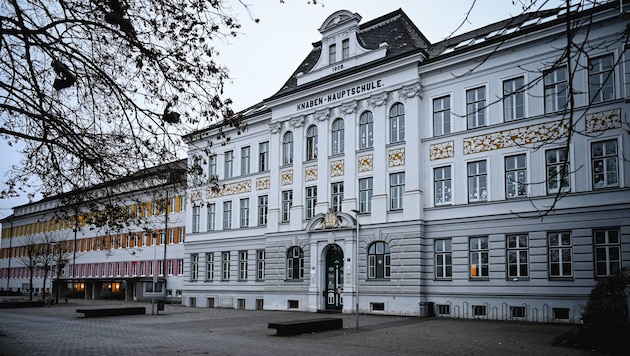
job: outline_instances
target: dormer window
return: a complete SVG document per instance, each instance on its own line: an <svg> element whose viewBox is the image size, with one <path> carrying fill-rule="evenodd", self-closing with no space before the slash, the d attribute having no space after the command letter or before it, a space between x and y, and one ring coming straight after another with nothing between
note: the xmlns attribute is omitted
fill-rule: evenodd
<svg viewBox="0 0 630 356"><path fill-rule="evenodd" d="M342 42L342 60L348 59L349 57L349 52L350 44L349 39L344 39Z"/></svg>
<svg viewBox="0 0 630 356"><path fill-rule="evenodd" d="M333 44L329 46L329 64L334 64L336 61L336 44Z"/></svg>

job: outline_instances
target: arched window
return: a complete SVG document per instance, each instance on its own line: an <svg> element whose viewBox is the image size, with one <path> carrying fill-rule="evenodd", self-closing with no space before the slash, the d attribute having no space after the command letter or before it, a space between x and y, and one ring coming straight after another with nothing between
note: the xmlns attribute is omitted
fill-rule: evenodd
<svg viewBox="0 0 630 356"><path fill-rule="evenodd" d="M318 137L317 126L313 125L307 129L306 148L306 160L313 160L317 158L317 147Z"/></svg>
<svg viewBox="0 0 630 356"><path fill-rule="evenodd" d="M287 279L304 279L304 254L302 249L298 246L290 247L287 253L287 264L286 262L287 270Z"/></svg>
<svg viewBox="0 0 630 356"><path fill-rule="evenodd" d="M360 128L360 149L369 148L373 147L373 115L371 111L367 111L362 113L360 117L359 130Z"/></svg>
<svg viewBox="0 0 630 356"><path fill-rule="evenodd" d="M339 118L333 122L332 129L332 151L331 149L332 154L339 154L344 152L344 123L343 119Z"/></svg>
<svg viewBox="0 0 630 356"><path fill-rule="evenodd" d="M379 241L370 245L368 251L368 278L373 279L377 279L390 278L390 273L391 269L390 262L390 246L385 242Z"/></svg>
<svg viewBox="0 0 630 356"><path fill-rule="evenodd" d="M283 157L283 165L289 165L293 163L293 133L289 131L284 134L282 143Z"/></svg>
<svg viewBox="0 0 630 356"><path fill-rule="evenodd" d="M400 142L405 140L405 125L404 106L400 103L396 103L391 107L390 112L390 143Z"/></svg>

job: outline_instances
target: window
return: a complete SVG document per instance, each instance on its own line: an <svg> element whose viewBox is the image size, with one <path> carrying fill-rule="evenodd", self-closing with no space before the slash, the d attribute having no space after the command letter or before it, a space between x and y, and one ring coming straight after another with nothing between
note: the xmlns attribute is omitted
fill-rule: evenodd
<svg viewBox="0 0 630 356"><path fill-rule="evenodd" d="M361 114L359 123L360 143L360 149L370 148L373 147L373 115L371 111L366 111Z"/></svg>
<svg viewBox="0 0 630 356"><path fill-rule="evenodd" d="M268 197L269 196L266 195L258 197L258 224L259 226L263 226L267 224L268 206Z"/></svg>
<svg viewBox="0 0 630 356"><path fill-rule="evenodd" d="M288 132L284 134L283 139L282 145L283 155L283 165L289 165L293 163L293 134L292 132Z"/></svg>
<svg viewBox="0 0 630 356"><path fill-rule="evenodd" d="M192 232L194 233L199 232L200 216L200 206L194 206L193 208L192 221Z"/></svg>
<svg viewBox="0 0 630 356"><path fill-rule="evenodd" d="M618 175L617 140L608 140L606 141L595 142L591 144L591 153L593 176L593 188L596 189L619 186Z"/></svg>
<svg viewBox="0 0 630 356"><path fill-rule="evenodd" d="M474 279L483 278L488 278L489 274L489 254L488 237L474 237L470 239L470 256L469 260L470 264L470 278Z"/></svg>
<svg viewBox="0 0 630 356"><path fill-rule="evenodd" d="M195 282L198 278L198 262L199 262L198 258L199 258L198 254L191 254L190 256L191 260L190 265L190 280Z"/></svg>
<svg viewBox="0 0 630 356"><path fill-rule="evenodd" d="M329 64L334 64L336 61L336 44L331 44L329 47Z"/></svg>
<svg viewBox="0 0 630 356"><path fill-rule="evenodd" d="M397 103L391 107L390 112L390 122L389 120L390 128L390 143L401 142L405 140L405 120L404 105Z"/></svg>
<svg viewBox="0 0 630 356"><path fill-rule="evenodd" d="M182 195L181 197L180 195L180 210L181 212L185 211L186 205L186 195Z"/></svg>
<svg viewBox="0 0 630 356"><path fill-rule="evenodd" d="M360 213L371 213L371 200L373 192L373 178L364 178L359 180L359 209Z"/></svg>
<svg viewBox="0 0 630 356"><path fill-rule="evenodd" d="M338 118L333 122L332 129L332 151L331 149L332 154L340 154L344 152L344 123L343 119Z"/></svg>
<svg viewBox="0 0 630 356"><path fill-rule="evenodd" d="M527 196L526 171L526 154L521 155L510 156L505 158L505 169L506 191L506 197L509 198Z"/></svg>
<svg viewBox="0 0 630 356"><path fill-rule="evenodd" d="M251 151L250 146L246 146L241 148L241 175L245 175L250 173L250 157Z"/></svg>
<svg viewBox="0 0 630 356"><path fill-rule="evenodd" d="M469 162L467 166L468 176L468 202L482 202L487 201L487 172L486 161Z"/></svg>
<svg viewBox="0 0 630 356"><path fill-rule="evenodd" d="M369 246L368 253L368 278L373 279L377 279L390 278L391 271L390 248L388 243L379 241L374 243Z"/></svg>
<svg viewBox="0 0 630 356"><path fill-rule="evenodd" d="M596 103L614 99L615 95L614 90L614 63L613 55L609 54L589 60L589 90L591 103Z"/></svg>
<svg viewBox="0 0 630 356"><path fill-rule="evenodd" d="M349 39L346 39L342 40L342 60L349 58L349 47L350 47L349 43Z"/></svg>
<svg viewBox="0 0 630 356"><path fill-rule="evenodd" d="M528 277L528 235L507 235L507 256L508 278Z"/></svg>
<svg viewBox="0 0 630 356"><path fill-rule="evenodd" d="M572 238L570 232L553 232L548 234L549 262L549 277L572 277L572 273L573 269L572 264Z"/></svg>
<svg viewBox="0 0 630 356"><path fill-rule="evenodd" d="M567 67L564 66L559 68L549 70L544 73L544 84L545 106L545 112L550 113L565 110L568 102L568 80Z"/></svg>
<svg viewBox="0 0 630 356"><path fill-rule="evenodd" d="M504 117L504 121L510 121L523 118L525 114L524 113L524 77L520 77L512 79L503 82L503 97Z"/></svg>
<svg viewBox="0 0 630 356"><path fill-rule="evenodd" d="M239 280L247 280L248 276L248 260L247 262L248 257L247 254L249 253L246 251L239 251Z"/></svg>
<svg viewBox="0 0 630 356"><path fill-rule="evenodd" d="M485 87L478 87L480 88L471 89L466 91L466 97L467 109L466 113L467 119L467 125L468 129L471 129L484 126L486 125L485 114L486 101L485 92Z"/></svg>
<svg viewBox="0 0 630 356"><path fill-rule="evenodd" d="M608 229L606 230L595 230L594 233L595 257L595 277L604 277L614 275L620 272L621 268L621 250L619 229Z"/></svg>
<svg viewBox="0 0 630 356"><path fill-rule="evenodd" d="M248 227L249 225L249 198L243 198L245 199L240 199L240 226L241 228Z"/></svg>
<svg viewBox="0 0 630 356"><path fill-rule="evenodd" d="M231 178L233 175L233 161L234 157L233 155L233 151L226 151L224 155L224 178Z"/></svg>
<svg viewBox="0 0 630 356"><path fill-rule="evenodd" d="M343 182L338 182L336 183L332 183L331 186L331 207L334 211L339 212L343 211L342 210L342 203L344 196L344 187Z"/></svg>
<svg viewBox="0 0 630 356"><path fill-rule="evenodd" d="M294 246L289 249L287 253L287 279L304 279L304 255L303 251L300 247Z"/></svg>
<svg viewBox="0 0 630 356"><path fill-rule="evenodd" d="M313 160L317 158L317 153L318 135L317 128L314 124L307 129L306 146L306 160Z"/></svg>
<svg viewBox="0 0 630 356"><path fill-rule="evenodd" d="M434 196L435 205L444 205L451 204L451 169L450 165L445 167L439 167L434 169Z"/></svg>
<svg viewBox="0 0 630 356"><path fill-rule="evenodd" d="M472 308L473 316L486 316L487 314L487 310L486 305L473 305Z"/></svg>
<svg viewBox="0 0 630 356"><path fill-rule="evenodd" d="M232 227L232 203L231 201L227 201L223 203L223 229L231 229Z"/></svg>
<svg viewBox="0 0 630 356"><path fill-rule="evenodd" d="M269 141L259 143L259 171L261 172L269 170Z"/></svg>
<svg viewBox="0 0 630 356"><path fill-rule="evenodd" d="M212 253L207 253L206 256L206 281L211 281L213 280L214 272L214 254Z"/></svg>
<svg viewBox="0 0 630 356"><path fill-rule="evenodd" d="M222 273L221 278L224 282L230 279L230 252L222 252Z"/></svg>
<svg viewBox="0 0 630 356"><path fill-rule="evenodd" d="M185 231L184 227L180 227L179 230L180 243L184 243L185 241Z"/></svg>
<svg viewBox="0 0 630 356"><path fill-rule="evenodd" d="M401 210L403 207L403 197L405 185L405 173L395 173L390 175L390 210Z"/></svg>
<svg viewBox="0 0 630 356"><path fill-rule="evenodd" d="M283 191L282 194L282 206L281 221L284 222L288 222L290 219L290 212L292 205L292 191L288 190L290 191Z"/></svg>
<svg viewBox="0 0 630 356"><path fill-rule="evenodd" d="M174 271L174 261L172 260L168 260L167 268L168 270L167 272L169 276L172 276ZM134 276L136 275L135 270L135 266L136 266L135 264L133 265L134 269Z"/></svg>
<svg viewBox="0 0 630 356"><path fill-rule="evenodd" d="M175 242L175 230L173 229L169 229L169 244L174 244Z"/></svg>
<svg viewBox="0 0 630 356"><path fill-rule="evenodd" d="M510 306L510 313L512 318L522 318L526 317L526 310L524 306Z"/></svg>
<svg viewBox="0 0 630 356"><path fill-rule="evenodd" d="M434 244L435 274L436 279L452 279L452 243L451 239L445 239L443 240L435 240Z"/></svg>
<svg viewBox="0 0 630 356"><path fill-rule="evenodd" d="M211 155L208 159L208 176L209 178L216 177L217 175L217 156L215 155ZM171 211L175 211L174 206L171 206ZM174 199L172 199L173 204L174 203Z"/></svg>
<svg viewBox="0 0 630 356"><path fill-rule="evenodd" d="M557 193L561 191L564 192L570 191L570 178L569 180L570 169L568 153L567 149L563 148L551 149L545 152L546 160L546 165L547 193L550 194Z"/></svg>
<svg viewBox="0 0 630 356"><path fill-rule="evenodd" d="M265 251L263 250L258 250L257 253L257 260L256 267L257 265L256 278L257 280L261 281L265 279Z"/></svg>
<svg viewBox="0 0 630 356"><path fill-rule="evenodd" d="M446 97L437 98L433 100L433 132L434 136L437 136L445 134L450 133L450 96L444 96Z"/></svg>
<svg viewBox="0 0 630 356"><path fill-rule="evenodd" d="M215 220L216 218L216 206L213 202L213 204L208 204L207 207L207 231L214 231L216 228Z"/></svg>
<svg viewBox="0 0 630 356"><path fill-rule="evenodd" d="M178 275L183 275L184 273L184 260L182 259L178 259Z"/></svg>
<svg viewBox="0 0 630 356"><path fill-rule="evenodd" d="M190 163L191 168L190 173L192 176L192 184L195 185L200 185L202 182L203 174L201 166L201 157L197 156L195 158L191 159L191 165ZM153 215L156 215L154 210ZM155 207L155 203L153 206Z"/></svg>
<svg viewBox="0 0 630 356"><path fill-rule="evenodd" d="M307 187L306 190L306 219L311 219L315 214L315 206L317 202L317 187Z"/></svg>

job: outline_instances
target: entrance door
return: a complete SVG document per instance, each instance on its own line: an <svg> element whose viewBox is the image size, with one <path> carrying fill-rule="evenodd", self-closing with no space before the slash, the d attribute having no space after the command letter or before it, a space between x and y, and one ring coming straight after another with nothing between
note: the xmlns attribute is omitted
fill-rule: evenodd
<svg viewBox="0 0 630 356"><path fill-rule="evenodd" d="M343 305L343 250L337 245L331 245L326 254L326 284L325 288L326 308L328 310L341 310Z"/></svg>

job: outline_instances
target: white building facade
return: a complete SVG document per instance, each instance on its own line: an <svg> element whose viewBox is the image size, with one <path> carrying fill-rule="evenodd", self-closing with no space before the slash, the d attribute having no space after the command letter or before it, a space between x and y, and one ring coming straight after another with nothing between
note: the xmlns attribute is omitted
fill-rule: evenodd
<svg viewBox="0 0 630 356"><path fill-rule="evenodd" d="M572 14L570 26L580 27L574 40L585 44L567 60L563 53L566 42L566 11L552 10L522 15L432 45L400 9L363 24L358 14L340 10L326 19L319 30L323 37L278 93L242 113L248 129L240 135L223 126L231 140L207 150L208 142L216 140L220 125L188 134L189 160L203 161L204 175L219 177L218 190L203 184L189 185L183 302L188 306L254 309L373 313L548 322L577 322L596 280L617 273L630 264L630 169L626 153L630 151L626 98L630 96L624 39L626 24L616 1Z"/></svg>

